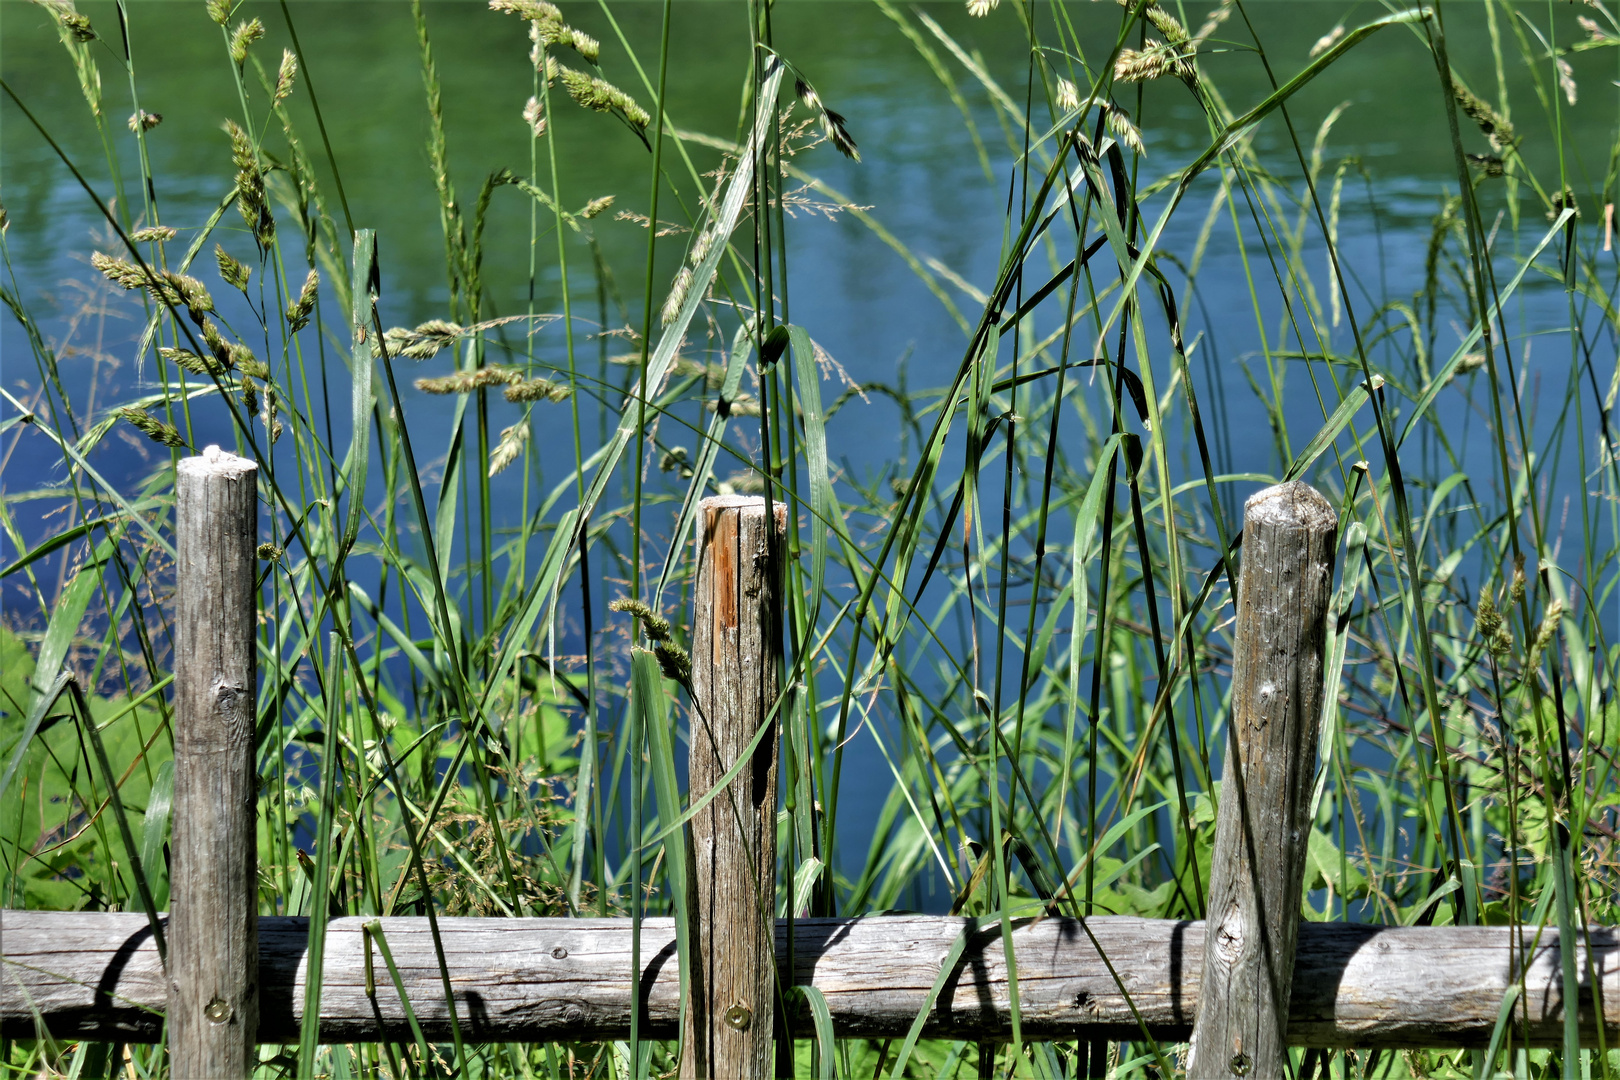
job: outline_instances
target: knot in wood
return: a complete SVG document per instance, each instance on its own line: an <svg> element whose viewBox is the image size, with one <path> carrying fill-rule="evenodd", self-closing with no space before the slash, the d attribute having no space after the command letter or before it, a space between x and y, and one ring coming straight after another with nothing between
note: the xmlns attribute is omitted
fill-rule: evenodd
<svg viewBox="0 0 1620 1080"><path fill-rule="evenodd" d="M1216 946L1218 954L1224 962L1230 964L1236 962L1243 950L1245 936L1241 913L1232 909L1216 930Z"/></svg>
<svg viewBox="0 0 1620 1080"><path fill-rule="evenodd" d="M585 1010L580 1006L576 1004L572 1004L564 1008L562 1013L562 1017L566 1025L573 1026L582 1024L585 1018Z"/></svg>
<svg viewBox="0 0 1620 1080"><path fill-rule="evenodd" d="M568 957L569 953L567 948L559 946L551 950L551 957L557 960L563 960Z"/></svg>
<svg viewBox="0 0 1620 1080"><path fill-rule="evenodd" d="M245 687L235 684L220 682L215 684L214 690L215 702L218 710L228 722L233 720L241 698L245 693Z"/></svg>

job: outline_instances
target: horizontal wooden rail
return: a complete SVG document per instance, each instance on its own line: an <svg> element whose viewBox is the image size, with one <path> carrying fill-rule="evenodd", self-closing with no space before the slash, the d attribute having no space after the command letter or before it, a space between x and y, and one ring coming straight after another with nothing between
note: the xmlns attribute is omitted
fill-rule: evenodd
<svg viewBox="0 0 1620 1080"><path fill-rule="evenodd" d="M1404 928L1308 923L1301 925L1286 1039L1294 1045L1357 1047L1467 1046L1487 1042L1508 987L1519 980L1516 927ZM480 1042L625 1039L630 1017L631 922L627 919L447 919L439 921L464 1036ZM794 982L822 990L840 1036L902 1036L922 1007L952 944L964 933L972 935L929 1018L931 1035L990 1041L1011 1037L1004 955L994 926L981 930L963 918L921 916L795 920ZM1199 995L1204 923L1119 917L1019 920L1014 929L1023 1031L1027 1039L1140 1039L1124 995L1091 941L1095 938L1156 1039L1187 1040ZM139 914L2 911L0 915L0 1035L31 1038L40 1022L57 1037L155 1042L166 1000L158 958L145 917ZM326 939L320 1035L328 1043L411 1037L382 956L373 954L375 999L368 997L362 918L332 920ZM295 1042L303 1006L307 920L265 916L259 920L260 1042ZM426 919L397 917L380 920L414 1010L431 1040L449 1039L448 1014ZM672 1039L678 1023L678 978L672 920L663 917L642 921L642 1033ZM1562 995L1557 932L1548 929L1535 941L1515 1018L1516 1037L1552 1045L1562 1037ZM1599 973L1609 1046L1620 1036L1620 933L1613 928L1593 927L1591 969L1580 947L1576 970ZM1583 1040L1596 1042L1592 996L1586 986L1580 1004ZM789 1018L800 1035L812 1033L807 1013ZM784 923L778 922L778 955L785 955Z"/></svg>

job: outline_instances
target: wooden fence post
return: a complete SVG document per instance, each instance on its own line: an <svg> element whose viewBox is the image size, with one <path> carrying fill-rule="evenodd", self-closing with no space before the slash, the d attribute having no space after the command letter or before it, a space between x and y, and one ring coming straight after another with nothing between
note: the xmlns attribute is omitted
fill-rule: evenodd
<svg viewBox="0 0 1620 1080"><path fill-rule="evenodd" d="M172 1076L206 1080L246 1078L255 1064L259 1015L254 752L256 711L255 604L257 521L256 464L210 445L203 455L180 460L176 480L177 581L174 705L174 786L167 1009Z"/></svg>
<svg viewBox="0 0 1620 1080"><path fill-rule="evenodd" d="M768 1077L773 1074L773 1008L775 997L775 897L778 727L775 718L735 780L691 820L696 898L693 968L684 1032L683 1080ZM777 700L781 657L779 539L785 526L785 505L776 502L773 527L768 525L765 499L727 496L705 499L701 506L692 659L694 712L690 733L689 798L694 802L706 795L749 747Z"/></svg>
<svg viewBox="0 0 1620 1080"><path fill-rule="evenodd" d="M1238 597L1228 747L1214 843L1200 994L1188 1065L1191 1080L1237 1077L1267 1078L1287 1076L1287 1022L1310 824L1309 810L1322 705L1325 620L1332 587L1337 531L1336 513L1320 493L1300 481L1265 488L1247 501Z"/></svg>

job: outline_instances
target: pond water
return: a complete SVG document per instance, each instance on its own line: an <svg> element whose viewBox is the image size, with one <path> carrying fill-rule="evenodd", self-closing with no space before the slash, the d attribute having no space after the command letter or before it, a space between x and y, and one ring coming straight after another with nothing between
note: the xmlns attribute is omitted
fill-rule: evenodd
<svg viewBox="0 0 1620 1080"><path fill-rule="evenodd" d="M847 120L863 157L858 164L822 145L794 162L852 200L928 266L970 322L999 264L1014 151L984 87L932 37L989 154L988 176L948 92L884 10L856 0L785 0L775 10L776 45ZM447 315L443 239L425 139L429 128L409 5L345 2L289 4L355 226L378 232L384 325L407 325ZM1343 254L1360 314L1421 289L1432 218L1458 180L1430 53L1404 27L1381 30L1289 102L1288 115L1306 152L1328 112L1345 103L1324 144L1324 177L1352 158L1340 211ZM89 252L110 249L99 212L56 153L10 99L0 109L0 194L11 221L6 240L12 284L50 342L86 412L136 393L143 373L130 357L140 308L90 288ZM967 338L941 302L887 242L850 213L821 211L810 193L788 221L790 312L858 383L903 383L914 390L944 384L960 362ZM1270 278L1252 220L1239 243L1225 210L1209 237L1195 291L1179 298L1191 333L1203 335L1195 367L1216 410L1215 471L1274 475L1322 423L1323 406L1303 366L1292 361L1283 406L1289 442L1274 433L1248 373L1265 369L1259 335L1275 336L1284 314L1272 287L1257 316L1245 265L1263 286ZM128 31L141 107L164 117L148 138L161 218L184 231L201 223L231 186L233 171L222 120L241 115L220 35L199 1L137 4ZM455 186L466 205L491 171L529 172L530 141L521 114L533 77L521 24L472 1L427 4ZM616 206L593 224L625 305L639 323L645 230L616 211L646 212L647 149L623 126L573 108L555 108L553 118L565 206L612 194ZM7 83L104 200L115 196L108 160L47 12L31 4L0 3L0 68ZM670 115L680 129L732 140L748 50L741 5L680 0L671 30ZM1616 120L1612 54L1604 50L1571 58L1581 100L1559 114L1587 238L1603 217L1596 201ZM1514 302L1521 356L1532 387L1556 414L1569 371L1568 345L1535 335L1568 324L1571 310L1561 283L1533 274ZM1014 99L1024 92L1028 43L1010 5L976 20L957 2L916 7L977 57ZM493 315L523 312L527 299L529 206L515 188L502 188L491 203L483 267ZM1141 176L1165 176L1208 144L1208 127L1183 87L1169 80L1148 86L1137 112L1146 136ZM894 406L875 394L847 405L828 428L831 459L852 478L874 477L902 451ZM1344 15L1339 4L1260 2L1248 9L1280 81L1304 65L1312 45ZM97 47L125 199L140 204L136 148L121 119L132 110L111 4L80 3L105 39ZM1234 19L1202 61L1228 104L1243 109L1268 93L1267 74ZM32 491L62 480L61 455L42 437L6 439L3 491ZM1493 84L1489 40L1477 6L1448 4L1451 55L1479 87ZM890 782L880 758L861 753L842 798L856 851ZM1491 476L1492 446L1484 421L1459 393L1438 402L1468 467ZM146 443L109 437L90 460L114 485L132 489L161 459ZM1163 248L1190 261L1217 191L1213 175L1195 187L1166 232ZM604 74L648 99L600 7L573 3L566 17L604 42ZM1510 60L1506 74L1532 159L1554 159L1547 115L1535 109L1531 75ZM40 382L19 322L0 322L0 380L26 403ZM406 390L406 412L422 458L441 458L452 403ZM559 483L573 465L572 433L563 407L538 430L543 487ZM644 62L656 60L661 5L640 0L612 7L624 35ZM1274 115L1256 141L1281 183L1299 191L1300 169L1287 130ZM1104 56L1118 25L1118 8L1100 3L1067 6L1093 54ZM50 500L12 506L25 545L51 532ZM316 169L332 177L305 94L291 104ZM560 285L546 234L536 308L560 310ZM1547 502L1555 515L1585 491L1577 469L1563 468ZM289 39L279 8L258 5L269 32L259 55L274 58ZM599 306L594 278L579 271L571 282L573 308L592 320ZM37 627L41 615L9 581L2 596L12 622ZM1511 241L1522 248L1539 239L1542 208L1521 190L1526 227ZM253 248L234 211L225 219L225 244L244 260ZM1325 282L1326 258L1314 227L1306 227L1304 261ZM674 275L685 240L675 236L660 255L659 282ZM334 364L333 414L345 425L347 376ZM202 438L231 441L222 415L200 421ZM689 149L700 173L716 167L717 152L694 142ZM517 505L520 477L502 475L494 496ZM492 428L514 422L517 407L493 406ZM561 339L553 323L538 344L555 355ZM421 375L449 371L448 353L420 367ZM1602 344L1601 377L1613 373L1613 345ZM675 172L687 208L694 197L683 166ZM599 429L595 403L585 402L585 432ZM585 246L570 240L575 267L589 267ZM1505 206L1501 188L1487 193L1489 215ZM1348 353L1349 331L1340 324L1332 341ZM1442 359L1466 330L1436 343ZM622 588L602 581L599 606ZM5 538L3 561L16 557L16 537ZM1192 463L1177 462L1177 477L1197 476ZM1236 500L1261 484L1233 484Z"/></svg>

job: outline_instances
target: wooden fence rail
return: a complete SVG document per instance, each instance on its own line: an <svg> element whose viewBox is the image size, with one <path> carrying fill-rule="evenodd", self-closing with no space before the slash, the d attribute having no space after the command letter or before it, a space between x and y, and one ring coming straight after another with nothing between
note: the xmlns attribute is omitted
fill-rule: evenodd
<svg viewBox="0 0 1620 1080"><path fill-rule="evenodd" d="M1330 505L1302 483L1258 493L1247 506L1229 747L1209 903L1219 931L1206 943L1205 923L1120 917L1015 919L1012 933L1023 1038L1069 1040L1192 1039L1192 1077L1283 1075L1285 1046L1385 1048L1486 1045L1515 992L1508 1023L1517 1045L1561 1042L1566 1004L1576 1009L1584 1042L1620 1043L1620 932L1593 926L1574 947L1580 999L1566 1003L1559 934L1522 927L1414 928L1297 922L1321 693L1322 622L1331 585L1336 522ZM926 1008L925 1034L993 1043L1012 1037L1007 962L998 924L932 915L800 920L775 922L776 733L768 731L781 661L777 532L783 521L761 499L720 498L702 506L694 622L689 796L695 799L735 769L737 777L691 820L686 909L692 985L683 1033L674 921L610 919L439 919L455 1004L451 1013L425 918L379 920L413 1013L431 1040L450 1039L452 1014L473 1041L583 1041L640 1036L684 1039L683 1078L769 1076L775 1025L811 1034L799 986L820 990L839 1036L902 1037ZM252 465L214 451L182 463L176 495L180 577L172 932L167 973L144 914L0 911L0 1036L157 1041L167 1015L175 1076L246 1076L254 1044L297 1041L306 1000L318 1000L321 1041L354 1042L411 1037L399 992L361 917L333 919L325 930L320 992L305 999L311 933L307 919L254 916L251 733L254 506Z"/></svg>
<svg viewBox="0 0 1620 1080"><path fill-rule="evenodd" d="M1337 1047L1481 1046L1487 1043L1506 994L1522 977L1526 992L1514 1014L1514 1039L1555 1046L1561 1038L1563 999L1558 935L1549 929L1538 940L1514 927L1386 927L1306 922L1300 926L1286 1041L1294 1045ZM839 1036L902 1037L920 1012L952 944L965 932L971 936L927 1022L927 1034L983 1041L1011 1039L1005 960L995 924L979 930L968 919L932 916L796 920L792 983L822 990ZM629 1032L632 922L628 919L446 919L439 921L464 1036L483 1041L624 1039ZM1014 931L1023 1032L1031 1039L1141 1039L1121 984L1156 1039L1187 1040L1200 993L1204 923L1122 917L1023 920ZM145 917L137 913L5 912L5 988L0 1000L0 1035L34 1037L37 1023L59 1037L156 1041L165 1001L160 965ZM321 1039L332 1043L411 1037L386 966L373 951L374 997L369 997L363 919L349 916L328 925L321 1002ZM303 1005L307 920L260 917L260 1042L296 1042ZM449 1041L448 1015L426 919L395 917L380 922L413 1007L430 1040ZM641 1031L650 1037L675 1038L679 991L672 919L655 917L642 923ZM1608 1046L1620 1040L1620 933L1593 927L1590 950L1577 946L1577 970L1597 972ZM1579 1007L1584 1042L1596 1045L1592 987L1584 979ZM796 1035L811 1035L808 1015L790 1016ZM788 955L780 921L776 955ZM1116 984L1092 939L1120 975Z"/></svg>

